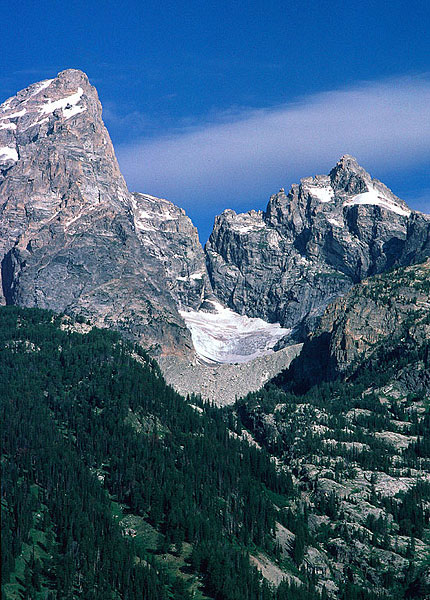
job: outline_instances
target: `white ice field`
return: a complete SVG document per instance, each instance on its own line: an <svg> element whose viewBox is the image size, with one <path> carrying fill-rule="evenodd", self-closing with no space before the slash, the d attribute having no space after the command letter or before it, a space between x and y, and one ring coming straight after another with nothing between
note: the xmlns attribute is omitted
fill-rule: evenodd
<svg viewBox="0 0 430 600"><path fill-rule="evenodd" d="M291 331L283 328L277 323L273 324L258 318L251 318L237 313L216 302L212 302L215 312L193 311L179 311L190 331L195 350L200 359L206 363L212 364L223 363L243 363L272 352L274 347L279 340Z"/></svg>

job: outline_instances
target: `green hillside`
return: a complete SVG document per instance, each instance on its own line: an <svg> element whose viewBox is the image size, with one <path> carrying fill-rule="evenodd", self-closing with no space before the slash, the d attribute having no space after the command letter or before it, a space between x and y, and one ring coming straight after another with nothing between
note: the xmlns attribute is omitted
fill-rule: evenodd
<svg viewBox="0 0 430 600"><path fill-rule="evenodd" d="M316 598L311 583L283 583L275 590L250 563L249 553L258 553L279 562L279 550L273 534L279 510L296 494L290 475L278 470L266 451L259 451L228 429L220 412L192 398L189 403L165 384L156 364L138 347L122 340L118 334L91 328L41 310L7 307L0 309L0 380L3 433L2 462L3 592L5 599L27 598L32 600L82 598L94 600L188 598L247 599Z"/></svg>

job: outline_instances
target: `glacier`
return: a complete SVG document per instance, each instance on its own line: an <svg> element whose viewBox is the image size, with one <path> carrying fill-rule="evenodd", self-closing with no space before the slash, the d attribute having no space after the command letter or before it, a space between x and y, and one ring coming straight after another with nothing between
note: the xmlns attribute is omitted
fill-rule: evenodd
<svg viewBox="0 0 430 600"><path fill-rule="evenodd" d="M233 363L246 363L256 358L273 352L273 348L280 339L290 333L291 329L282 328L278 323L269 323L259 318L252 318L239 314L215 301L210 301L214 308L214 312L183 310L179 311L191 333L193 344L197 355L201 361L207 364Z"/></svg>

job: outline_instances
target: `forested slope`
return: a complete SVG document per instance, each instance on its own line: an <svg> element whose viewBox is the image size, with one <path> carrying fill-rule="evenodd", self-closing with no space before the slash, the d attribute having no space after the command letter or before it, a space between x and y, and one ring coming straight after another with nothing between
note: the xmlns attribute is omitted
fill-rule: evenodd
<svg viewBox="0 0 430 600"><path fill-rule="evenodd" d="M92 328L88 323L37 309L0 308L0 380L3 433L2 540L3 596L8 599L135 599L298 600L332 598L343 600L423 600L430 595L430 365L429 262L372 278L355 288L324 315L319 333L311 339L294 366L263 389L238 401L235 406L217 410L194 397L185 399L166 385L157 364L139 347L123 340L117 333ZM317 355L317 341L323 342L318 369L305 370Z"/></svg>
<svg viewBox="0 0 430 600"><path fill-rule="evenodd" d="M282 508L296 495L289 473L277 469L267 453L248 444L226 427L222 413L191 398L192 406L165 384L157 366L140 348L123 341L118 334L96 329L46 311L5 307L0 310L0 380L3 433L2 462L3 593L5 598L49 599L88 598L93 600L187 598L248 599L318 598L304 575L291 584L284 580L278 588L270 586L250 564L249 552L280 561L280 550L273 534Z"/></svg>

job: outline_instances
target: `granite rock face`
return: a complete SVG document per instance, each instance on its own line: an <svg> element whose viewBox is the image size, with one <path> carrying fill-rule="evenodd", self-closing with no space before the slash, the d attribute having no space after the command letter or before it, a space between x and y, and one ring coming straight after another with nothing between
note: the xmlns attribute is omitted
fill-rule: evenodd
<svg viewBox="0 0 430 600"><path fill-rule="evenodd" d="M164 267L164 275L169 291L179 308L198 310L209 299L213 298L212 292L206 268L204 251L200 243L197 230L186 215L184 210L165 200L134 192L132 202L135 226L140 240Z"/></svg>
<svg viewBox="0 0 430 600"><path fill-rule="evenodd" d="M430 338L430 258L423 263L397 269L390 273L376 276L365 280L351 289L347 294L330 305L325 311L317 328L309 336L304 345L300 360L293 362L290 372L291 379L306 387L322 379L334 379L347 375L357 365L370 358L381 345L389 352L391 347L402 344L408 344L416 348L424 346Z"/></svg>
<svg viewBox="0 0 430 600"><path fill-rule="evenodd" d="M224 302L239 313L263 318L273 322L280 322L283 327L295 328L299 337L303 326L310 329L329 303L349 290L352 285L371 275L385 271L397 264L410 264L430 254L429 234L430 220L426 216L412 211L383 184L369 175L352 156L344 155L328 175L304 178L286 194L283 189L271 197L265 212L251 211L245 214L237 214L231 210L225 211L216 219L214 229L206 246L207 266L214 293Z"/></svg>
<svg viewBox="0 0 430 600"><path fill-rule="evenodd" d="M156 351L192 355L191 336L177 310L183 305L198 308L206 293L207 282L204 257L195 229L182 210L168 202L150 197L130 194L120 172L109 136L102 120L102 109L95 90L81 71L66 70L53 79L34 84L3 103L0 108L0 253L2 280L0 298L2 303L35 306L85 316L98 326L116 328Z"/></svg>

